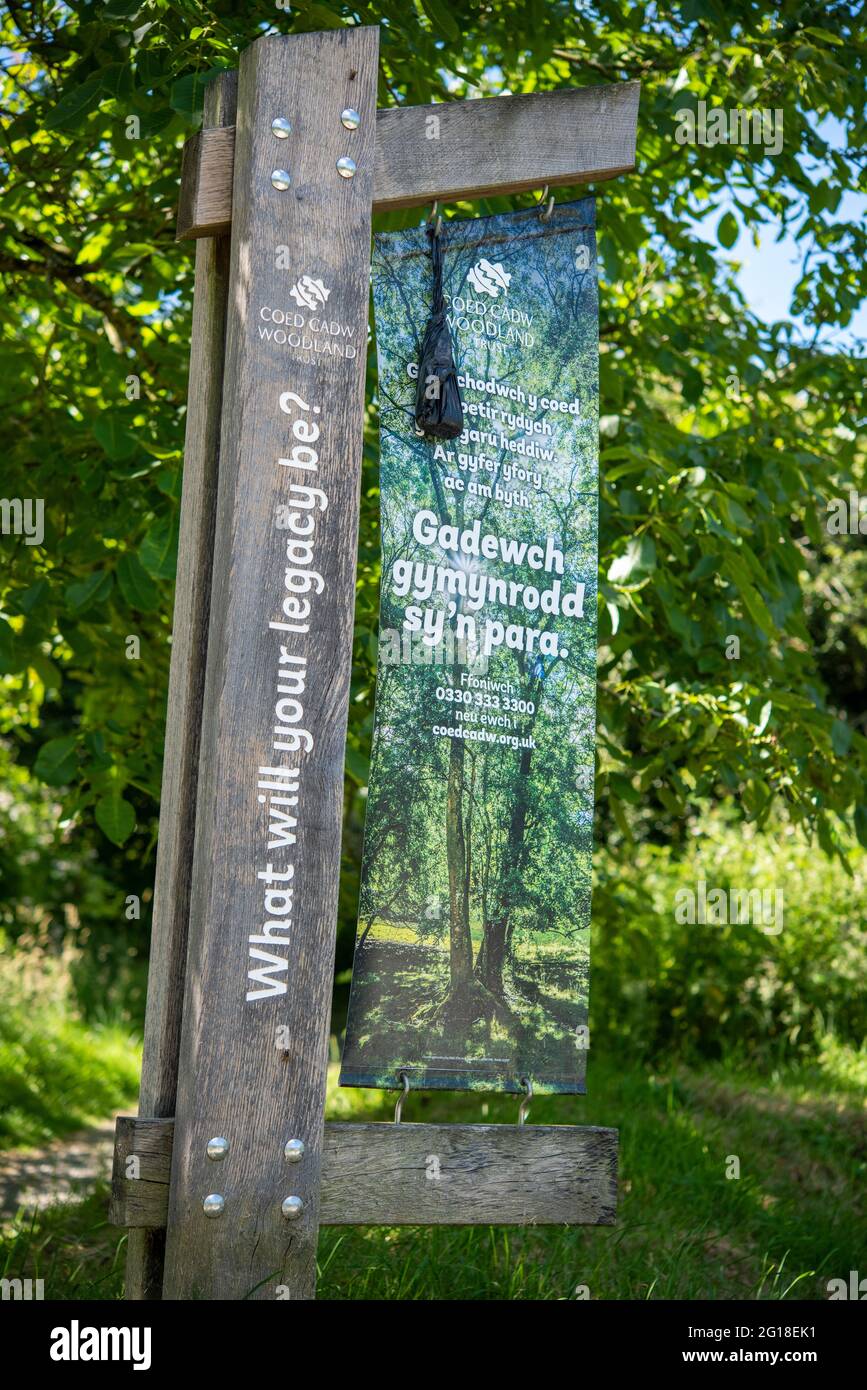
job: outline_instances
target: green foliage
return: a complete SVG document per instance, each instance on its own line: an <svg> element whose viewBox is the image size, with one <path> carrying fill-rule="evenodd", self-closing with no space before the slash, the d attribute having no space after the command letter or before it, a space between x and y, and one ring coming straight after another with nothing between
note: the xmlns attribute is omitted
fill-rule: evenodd
<svg viewBox="0 0 867 1390"><path fill-rule="evenodd" d="M863 381L860 361L826 342L798 340L787 322L764 326L743 305L727 257L735 230L792 229L806 252L793 306L816 333L845 328L864 296L867 232L845 196L863 186L865 38L857 4L695 0L664 20L646 3L512 5L390 0L351 11L329 0L278 10L270 3L54 0L35 11L15 3L0 21L5 142L0 271L6 312L0 340L0 407L4 421L4 494L45 500L45 543L0 539L0 726L21 765L60 794L59 823L80 858L94 857L123 889L151 863L160 783L191 305L192 255L172 240L182 141L198 124L203 82L261 33L380 22L382 43L381 106L637 78L642 84L638 171L600 190L603 435L599 829L607 845L629 849L630 837L678 835L703 799L728 791L759 822L779 803L833 853L865 800L863 542L850 537L843 567L821 524L827 497L863 480ZM365 443L354 675L350 711L341 965L350 948L372 702L378 579L374 413ZM783 150L770 158L748 145L677 145L674 112L704 100L713 106L781 109L786 117ZM850 153L829 140L823 117L838 123ZM482 200L458 214L508 207L507 200ZM141 637L141 659L127 659L127 636ZM381 219L384 227L416 221L411 211ZM740 638L740 659L726 658L730 635Z"/></svg>
<svg viewBox="0 0 867 1390"><path fill-rule="evenodd" d="M115 1022L85 1023L74 1010L71 954L32 951L8 955L0 967L0 1148L37 1145L61 1136L134 1101L138 1088L139 1061L137 1048L128 1029Z"/></svg>
<svg viewBox="0 0 867 1390"><path fill-rule="evenodd" d="M544 1098L533 1103L530 1122L619 1125L621 1178L617 1226L610 1228L326 1228L321 1232L318 1257L320 1298L346 1300L574 1300L582 1284L595 1299L698 1299L825 1300L828 1280L863 1267L864 1187L863 1126L856 1087L867 1060L830 1048L810 1067L760 1083L748 1073L707 1069L648 1073L623 1059L592 1059L592 1090L588 1099ZM0 1273L6 1277L44 1277L48 1299L117 1299L122 1297L124 1234L106 1224L107 1191L99 1189L89 1201L22 1215L0 1232ZM404 1118L434 1123L515 1122L516 1099L436 1094L410 1096ZM328 1118L389 1120L393 1098L380 1094L330 1090ZM739 1155L742 1175L736 1182L725 1179L726 1154Z"/></svg>
<svg viewBox="0 0 867 1390"><path fill-rule="evenodd" d="M862 985L867 973L867 938L863 910L867 885L867 854L852 849L852 878L809 848L790 825L762 834L744 828L730 811L704 820L681 855L646 842L638 851L628 877L613 856L602 851L597 858L590 998L592 1043L599 1051L626 1046L632 1055L711 1059L741 1055L766 1065L798 1056L815 1057L828 1034L857 1048L867 1033L867 996ZM781 893L779 923L768 921L769 930L747 923L718 926L676 922L677 893L682 889L696 890L699 880L726 891L773 887Z"/></svg>

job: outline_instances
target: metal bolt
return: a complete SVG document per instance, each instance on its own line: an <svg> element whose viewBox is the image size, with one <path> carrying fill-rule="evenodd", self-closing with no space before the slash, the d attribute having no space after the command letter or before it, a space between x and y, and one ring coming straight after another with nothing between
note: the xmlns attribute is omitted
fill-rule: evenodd
<svg viewBox="0 0 867 1390"><path fill-rule="evenodd" d="M354 130L358 128L360 124L360 116L358 112L351 108L345 108L340 115L341 122L346 129L350 130Z"/></svg>
<svg viewBox="0 0 867 1390"><path fill-rule="evenodd" d="M277 117L272 122L271 128L275 137L279 139L286 139L291 132L292 127L290 121L284 117Z"/></svg>
<svg viewBox="0 0 867 1390"><path fill-rule="evenodd" d="M223 1137L215 1137L208 1141L207 1148L207 1153L209 1158L216 1161L224 1159L228 1153L229 1149L229 1143L227 1139Z"/></svg>
<svg viewBox="0 0 867 1390"><path fill-rule="evenodd" d="M304 1155L305 1148L304 1142L298 1139L291 1139L285 1144L284 1151L284 1155L289 1162L295 1163L300 1162Z"/></svg>
<svg viewBox="0 0 867 1390"><path fill-rule="evenodd" d="M288 171L280 169L275 169L271 175L271 182L275 189L282 191L286 190L290 187L291 181L291 177Z"/></svg>
<svg viewBox="0 0 867 1390"><path fill-rule="evenodd" d="M336 166L338 172L341 177L345 179L351 179L356 171L356 162L349 157L344 156L338 159Z"/></svg>
<svg viewBox="0 0 867 1390"><path fill-rule="evenodd" d="M287 1220L297 1220L302 1214L304 1207L302 1199L295 1195L290 1195L283 1200L281 1207L282 1213Z"/></svg>
<svg viewBox="0 0 867 1390"><path fill-rule="evenodd" d="M202 1206L205 1215L210 1218L214 1218L220 1216L223 1212L225 1205L225 1199L221 1194L214 1193L206 1196L203 1200Z"/></svg>

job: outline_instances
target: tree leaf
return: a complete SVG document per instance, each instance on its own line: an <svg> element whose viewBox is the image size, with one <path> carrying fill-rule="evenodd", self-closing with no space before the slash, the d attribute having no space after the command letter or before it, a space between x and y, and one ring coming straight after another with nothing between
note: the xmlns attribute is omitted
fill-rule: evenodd
<svg viewBox="0 0 867 1390"><path fill-rule="evenodd" d="M831 729L831 740L834 751L839 757L845 758L851 747L853 735L851 726L839 718L834 720Z"/></svg>
<svg viewBox="0 0 867 1390"><path fill-rule="evenodd" d="M105 602L109 595L114 582L110 571L97 570L84 579L68 585L64 594L68 607L79 615L97 603Z"/></svg>
<svg viewBox="0 0 867 1390"><path fill-rule="evenodd" d="M76 126L94 109L98 106L103 94L101 73L97 73L82 82L76 82L62 94L59 100L45 118L45 126L49 129L57 129Z"/></svg>
<svg viewBox="0 0 867 1390"><path fill-rule="evenodd" d="M130 803L124 799L118 789L113 789L96 803L95 816L98 825L108 839L118 846L123 845L135 828L136 818L134 809Z"/></svg>
<svg viewBox="0 0 867 1390"><path fill-rule="evenodd" d="M103 15L109 18L126 19L134 17L144 6L147 0L105 0L102 10Z"/></svg>
<svg viewBox="0 0 867 1390"><path fill-rule="evenodd" d="M0 674L12 674L15 669L15 659L14 655L15 645L15 634L10 624L4 619L0 617Z"/></svg>
<svg viewBox="0 0 867 1390"><path fill-rule="evenodd" d="M361 754L357 749L347 745L345 759L346 770L354 781L361 786L367 786L369 781L369 759Z"/></svg>
<svg viewBox="0 0 867 1390"><path fill-rule="evenodd" d="M174 579L177 564L178 520L177 513L173 514L153 523L146 534L139 548L138 554L142 565L153 579Z"/></svg>
<svg viewBox="0 0 867 1390"><path fill-rule="evenodd" d="M726 211L720 220L717 229L717 239L723 247L729 249L735 245L739 235L739 225L737 219L731 211Z"/></svg>
<svg viewBox="0 0 867 1390"><path fill-rule="evenodd" d="M656 548L652 537L646 532L637 538L633 537L628 543L625 553L615 558L609 568L607 577L610 582L621 584L635 583L646 577L656 566Z"/></svg>
<svg viewBox="0 0 867 1390"><path fill-rule="evenodd" d="M451 42L457 42L460 37L460 27L445 4L439 3L439 0L421 0L422 7L431 22L435 38L440 39L445 39Z"/></svg>
<svg viewBox="0 0 867 1390"><path fill-rule="evenodd" d="M763 734L769 723L773 709L773 702L769 700L762 707L757 725L755 730L757 735Z"/></svg>
<svg viewBox="0 0 867 1390"><path fill-rule="evenodd" d="M116 570L118 585L125 600L131 608L146 612L154 611L158 607L160 597L158 588L142 565L137 555L132 552L126 552L119 558Z"/></svg>
<svg viewBox="0 0 867 1390"><path fill-rule="evenodd" d="M170 105L173 110L183 115L192 116L201 111L203 103L205 89L211 80L224 69L220 67L212 67L201 73L188 73L172 84L170 95Z"/></svg>
<svg viewBox="0 0 867 1390"><path fill-rule="evenodd" d="M128 64L122 63L108 64L101 72L100 76L102 89L110 98L119 99L131 96L133 89L133 79L131 70Z"/></svg>
<svg viewBox="0 0 867 1390"><path fill-rule="evenodd" d="M116 413L105 412L93 423L93 434L111 461L124 460L132 457L138 446L138 442L134 434L127 428L123 417Z"/></svg>
<svg viewBox="0 0 867 1390"><path fill-rule="evenodd" d="M76 738L74 734L49 740L41 746L33 766L33 772L41 780L51 786L60 786L71 781L77 769Z"/></svg>

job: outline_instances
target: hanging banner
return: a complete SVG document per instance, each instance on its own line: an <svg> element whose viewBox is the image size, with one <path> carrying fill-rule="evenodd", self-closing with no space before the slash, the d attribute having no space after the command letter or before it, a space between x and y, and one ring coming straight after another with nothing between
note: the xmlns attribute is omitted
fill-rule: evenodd
<svg viewBox="0 0 867 1390"><path fill-rule="evenodd" d="M376 236L373 264L380 407L382 562L379 661L358 932L340 1084L395 1088L403 1071L412 1087L521 1091L526 1079L536 1092L583 1092L587 1033L595 717L598 442L598 338L594 201L557 206L547 221L535 210L442 225L443 287L464 414L464 431L455 439L420 435L415 422L420 341L432 302L431 239L424 228Z"/></svg>

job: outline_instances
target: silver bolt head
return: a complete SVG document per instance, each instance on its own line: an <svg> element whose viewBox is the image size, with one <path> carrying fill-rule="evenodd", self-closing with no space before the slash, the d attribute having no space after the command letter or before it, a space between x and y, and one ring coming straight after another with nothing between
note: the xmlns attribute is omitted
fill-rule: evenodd
<svg viewBox="0 0 867 1390"><path fill-rule="evenodd" d="M349 130L356 130L360 125L360 116L358 112L351 108L345 108L342 112L340 117L342 125Z"/></svg>
<svg viewBox="0 0 867 1390"><path fill-rule="evenodd" d="M225 1206L225 1199L221 1194L213 1193L206 1196L203 1200L202 1207L205 1215L210 1218L214 1218L218 1217L223 1213Z"/></svg>
<svg viewBox="0 0 867 1390"><path fill-rule="evenodd" d="M285 191L291 186L291 177L288 171L280 169L275 169L271 175L271 182L274 188L280 191Z"/></svg>
<svg viewBox="0 0 867 1390"><path fill-rule="evenodd" d="M301 1161L305 1152L305 1147L304 1142L298 1139L291 1139L285 1144L284 1151L284 1155L289 1162L296 1163Z"/></svg>
<svg viewBox="0 0 867 1390"><path fill-rule="evenodd" d="M341 177L345 179L349 179L353 177L356 171L356 162L349 157L344 156L338 159L336 166L338 172Z"/></svg>
<svg viewBox="0 0 867 1390"><path fill-rule="evenodd" d="M292 129L291 123L286 117L277 117L272 122L271 128L275 137L279 139L287 139Z"/></svg>
<svg viewBox="0 0 867 1390"><path fill-rule="evenodd" d="M281 1205L281 1210L284 1217L288 1220L297 1220L302 1214L304 1207L302 1199L296 1195L290 1195L285 1198Z"/></svg>
<svg viewBox="0 0 867 1390"><path fill-rule="evenodd" d="M216 1161L223 1160L229 1152L229 1143L227 1139L223 1137L215 1137L208 1141L207 1148L207 1154L209 1158Z"/></svg>

